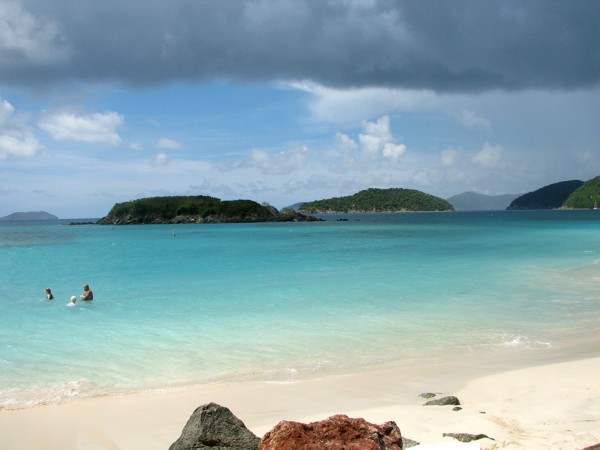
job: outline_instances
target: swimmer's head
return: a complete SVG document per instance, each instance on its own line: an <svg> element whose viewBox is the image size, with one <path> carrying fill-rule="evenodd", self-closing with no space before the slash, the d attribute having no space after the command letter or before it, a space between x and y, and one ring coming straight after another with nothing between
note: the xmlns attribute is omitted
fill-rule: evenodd
<svg viewBox="0 0 600 450"><path fill-rule="evenodd" d="M71 303L76 303L76 296L71 296L70 301L71 299Z"/></svg>

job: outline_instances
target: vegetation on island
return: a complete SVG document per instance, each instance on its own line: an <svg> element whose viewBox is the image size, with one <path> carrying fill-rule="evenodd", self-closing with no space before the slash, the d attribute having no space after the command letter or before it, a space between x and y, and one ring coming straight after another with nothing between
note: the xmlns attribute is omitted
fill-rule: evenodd
<svg viewBox="0 0 600 450"><path fill-rule="evenodd" d="M454 211L453 206L445 200L416 190L398 188L384 189L370 188L349 196L319 200L302 204L299 211L307 214L328 213L354 213L428 211Z"/></svg>
<svg viewBox="0 0 600 450"><path fill-rule="evenodd" d="M600 202L600 176L598 176L584 183L570 194L562 206L567 209L597 209Z"/></svg>
<svg viewBox="0 0 600 450"><path fill-rule="evenodd" d="M508 210L556 209L561 207L565 201L573 192L584 184L581 180L571 180L556 183L543 187L537 190L523 195L517 198L509 205Z"/></svg>
<svg viewBox="0 0 600 450"><path fill-rule="evenodd" d="M243 200L223 201L219 199L207 196L168 196L144 198L115 204L106 217L99 220L97 224L148 224L171 223L220 223L253 222L300 221L318 220L296 212L290 209L284 209L280 212L274 207L249 200Z"/></svg>

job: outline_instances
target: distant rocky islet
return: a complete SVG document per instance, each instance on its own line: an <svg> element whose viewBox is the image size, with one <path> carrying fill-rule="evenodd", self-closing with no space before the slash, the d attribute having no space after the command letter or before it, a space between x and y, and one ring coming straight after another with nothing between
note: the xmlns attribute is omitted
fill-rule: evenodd
<svg viewBox="0 0 600 450"><path fill-rule="evenodd" d="M0 217L0 221L7 222L32 221L39 221L60 220L57 216L44 211L38 211L36 212L15 212L6 216Z"/></svg>

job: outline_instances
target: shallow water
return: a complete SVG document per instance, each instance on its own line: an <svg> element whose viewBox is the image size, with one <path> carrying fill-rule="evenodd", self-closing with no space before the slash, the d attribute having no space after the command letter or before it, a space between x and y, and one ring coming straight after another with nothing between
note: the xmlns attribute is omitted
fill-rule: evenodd
<svg viewBox="0 0 600 450"><path fill-rule="evenodd" d="M59 223L0 225L0 308L0 408L11 408L64 400L71 397L108 394L234 379L288 380L391 363L498 350L550 352L579 339L591 338L600 318L600 295L594 287L594 277L600 276L600 214L596 211L502 212L352 215L340 223L335 215L320 223L261 224L106 226L65 226ZM95 295L94 302L67 307L69 296L81 294L83 283L89 283ZM45 286L53 289L56 300L43 301Z"/></svg>

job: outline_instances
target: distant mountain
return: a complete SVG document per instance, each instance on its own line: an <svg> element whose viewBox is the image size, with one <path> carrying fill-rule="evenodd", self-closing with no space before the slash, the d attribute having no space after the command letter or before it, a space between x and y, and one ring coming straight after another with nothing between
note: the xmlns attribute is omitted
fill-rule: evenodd
<svg viewBox="0 0 600 450"><path fill-rule="evenodd" d="M290 205L284 208L285 209L291 209L295 211L298 211L305 202L299 202L292 205Z"/></svg>
<svg viewBox="0 0 600 450"><path fill-rule="evenodd" d="M4 217L0 217L0 221L35 221L56 220L60 219L56 216L51 214L44 211L40 211L38 212L16 212Z"/></svg>
<svg viewBox="0 0 600 450"><path fill-rule="evenodd" d="M312 214L325 213L349 213L393 212L412 211L454 211L453 206L445 200L416 190L396 188L386 189L369 188L350 196L337 197L305 203L300 208L300 212Z"/></svg>
<svg viewBox="0 0 600 450"><path fill-rule="evenodd" d="M523 195L513 201L507 209L512 210L552 209L560 208L570 195L578 188L583 185L583 181L577 180L571 180L552 184L544 187L532 192Z"/></svg>
<svg viewBox="0 0 600 450"><path fill-rule="evenodd" d="M593 208L597 209L600 202L600 175L586 182L570 194L570 195L566 200L563 205L564 208L580 209L589 209Z"/></svg>
<svg viewBox="0 0 600 450"><path fill-rule="evenodd" d="M514 200L522 194L510 194L491 196L470 191L447 198L447 201L451 203L457 211L497 210L505 210L511 203Z"/></svg>

